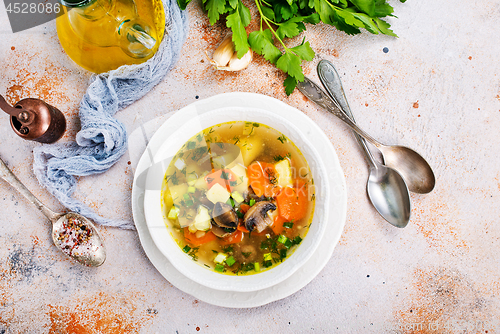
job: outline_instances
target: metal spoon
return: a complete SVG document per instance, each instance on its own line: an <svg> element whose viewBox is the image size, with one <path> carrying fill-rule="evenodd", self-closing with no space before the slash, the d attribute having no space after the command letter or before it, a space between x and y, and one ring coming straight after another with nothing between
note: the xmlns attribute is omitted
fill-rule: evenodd
<svg viewBox="0 0 500 334"><path fill-rule="evenodd" d="M375 160L364 139L355 133L355 136L363 150L370 167L370 173L367 185L367 193L373 205L383 218L393 225L401 228L406 226L409 222L411 211L411 203L408 188L402 177L393 169L381 164ZM323 60L319 62L317 69L319 77L323 85L332 98L338 102L344 112L355 122L354 118L346 98L339 75L333 65L328 60Z"/></svg>
<svg viewBox="0 0 500 334"><path fill-rule="evenodd" d="M431 192L435 185L435 176L429 164L416 152L404 146L392 145L384 145L376 140L360 128L346 115L341 110L341 108L336 101L332 99L329 95L322 91L322 89L309 79L305 78L303 82L298 82L297 87L304 95L321 107L331 112L343 121L353 130L380 150L384 157L385 164L393 168L399 172L406 182L410 191L423 194Z"/></svg>
<svg viewBox="0 0 500 334"><path fill-rule="evenodd" d="M66 214L56 213L49 209L34 196L9 169L0 158L0 177L6 181L29 200L33 204L49 219L52 224L52 238L55 244L63 253L84 265L97 267L103 264L106 258L106 251L100 235L91 221L79 214L71 212Z"/></svg>

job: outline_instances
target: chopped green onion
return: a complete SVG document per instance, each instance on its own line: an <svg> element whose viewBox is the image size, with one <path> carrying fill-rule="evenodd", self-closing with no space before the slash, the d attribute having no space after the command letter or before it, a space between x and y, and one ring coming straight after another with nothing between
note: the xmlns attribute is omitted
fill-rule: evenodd
<svg viewBox="0 0 500 334"><path fill-rule="evenodd" d="M237 212L236 210L236 213L239 219L240 218L244 218L245 214L242 212L238 210Z"/></svg>
<svg viewBox="0 0 500 334"><path fill-rule="evenodd" d="M272 266L272 261L268 260L270 261L265 261L263 262L263 266L267 268L271 266Z"/></svg>
<svg viewBox="0 0 500 334"><path fill-rule="evenodd" d="M187 245L182 249L185 253L188 253L191 249L191 247Z"/></svg>
<svg viewBox="0 0 500 334"><path fill-rule="evenodd" d="M281 259L285 259L287 256L287 250L285 249L281 249L280 252L280 257Z"/></svg>
<svg viewBox="0 0 500 334"><path fill-rule="evenodd" d="M271 253L267 253L263 255L264 262L265 261L271 261L272 259L272 255Z"/></svg>
<svg viewBox="0 0 500 334"><path fill-rule="evenodd" d="M226 263L230 268L235 262L236 264L236 261L233 256L230 256L230 257L226 259Z"/></svg>
<svg viewBox="0 0 500 334"><path fill-rule="evenodd" d="M214 269L219 272L224 272L224 270L225 270L223 265L219 264L217 264Z"/></svg>
<svg viewBox="0 0 500 334"><path fill-rule="evenodd" d="M298 237L295 237L293 241L293 245L296 245L301 243L302 239L300 236L296 236Z"/></svg>
<svg viewBox="0 0 500 334"><path fill-rule="evenodd" d="M195 193L196 189L194 186L189 186L187 190L189 194L190 193Z"/></svg>
<svg viewBox="0 0 500 334"><path fill-rule="evenodd" d="M190 198L189 194L185 193L183 196L183 197L185 200L189 200Z"/></svg>
<svg viewBox="0 0 500 334"><path fill-rule="evenodd" d="M235 207L235 203L233 199L232 199L230 196L226 202L226 204L228 204L232 206L233 208Z"/></svg>
<svg viewBox="0 0 500 334"><path fill-rule="evenodd" d="M285 222L284 224L283 222L283 227L288 228L292 228L294 224L290 222Z"/></svg>
<svg viewBox="0 0 500 334"><path fill-rule="evenodd" d="M193 205L194 204L193 200L188 200L185 202L185 206L188 207Z"/></svg>
<svg viewBox="0 0 500 334"><path fill-rule="evenodd" d="M279 242L283 244L285 244L285 243L288 239L287 237L283 235L279 235L278 239L276 240Z"/></svg>
<svg viewBox="0 0 500 334"><path fill-rule="evenodd" d="M257 262L255 262L254 265L254 269L256 272L260 272L260 264Z"/></svg>
<svg viewBox="0 0 500 334"><path fill-rule="evenodd" d="M252 206L256 203L255 199L250 199L249 204L251 206Z"/></svg>
<svg viewBox="0 0 500 334"><path fill-rule="evenodd" d="M289 239L284 243L284 244L287 249L288 249L294 245L292 241Z"/></svg>

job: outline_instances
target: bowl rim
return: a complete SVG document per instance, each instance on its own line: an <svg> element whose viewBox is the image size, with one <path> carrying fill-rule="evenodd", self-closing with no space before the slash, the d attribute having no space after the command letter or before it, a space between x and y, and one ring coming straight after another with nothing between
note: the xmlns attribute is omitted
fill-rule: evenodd
<svg viewBox="0 0 500 334"><path fill-rule="evenodd" d="M291 122L285 118L266 109L229 106L202 112L194 108L178 112L167 121L176 129L169 137L169 141L162 143L156 152L154 158L157 162L147 173L146 187L144 199L144 211L147 225L154 243L175 268L184 275L197 283L216 290L244 292L261 290L277 284L288 278L309 259L317 248L318 242L313 242L321 239L329 217L329 209L327 205L322 207L322 213L320 219L318 212L318 203L328 203L330 192L329 178L325 175L326 169L319 154L303 133ZM302 242L308 246L302 244L282 263L270 269L257 274L238 276L220 274L208 269L193 261L185 254L174 240L164 223L164 214L161 208L161 188L156 185L162 181L166 170L170 162L166 157L175 155L183 144L196 133L208 127L233 120L237 120L258 122L275 129L290 138L295 137L292 141L299 149L304 156L311 156L306 159L315 180L323 180L321 186L324 190L320 202L316 196L315 210L313 218L314 225ZM244 119L240 116L233 119L227 115L229 111L236 111L240 113L253 114ZM313 171L312 163L319 165L317 171ZM222 116L226 119L222 122L217 118ZM186 128L195 128L191 131L186 131ZM294 133L299 136L299 140L292 134Z"/></svg>

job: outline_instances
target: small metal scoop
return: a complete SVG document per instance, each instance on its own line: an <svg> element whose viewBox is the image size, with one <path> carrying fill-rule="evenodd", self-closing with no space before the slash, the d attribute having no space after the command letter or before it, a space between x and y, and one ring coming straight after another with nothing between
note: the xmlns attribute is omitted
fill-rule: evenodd
<svg viewBox="0 0 500 334"><path fill-rule="evenodd" d="M11 125L15 133L24 139L36 141L42 143L52 143L60 139L64 133L66 128L66 121L63 112L39 99L31 98L24 99L18 102L12 108L0 94L0 109L10 115Z"/></svg>
<svg viewBox="0 0 500 334"><path fill-rule="evenodd" d="M55 245L66 255L74 259L83 265L97 267L103 264L106 258L106 250L99 233L92 222L83 216L79 214L71 212L65 214L53 212L35 197L19 180L9 169L0 157L0 177L25 196L27 200L33 204L49 219L52 224L52 238Z"/></svg>

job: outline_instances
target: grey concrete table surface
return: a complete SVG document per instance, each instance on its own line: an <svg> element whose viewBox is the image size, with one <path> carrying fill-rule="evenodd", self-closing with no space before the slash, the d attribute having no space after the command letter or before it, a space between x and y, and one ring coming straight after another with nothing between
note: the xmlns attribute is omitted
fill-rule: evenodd
<svg viewBox="0 0 500 334"><path fill-rule="evenodd" d="M397 17L389 19L400 38L363 34L352 37L324 25L310 26L304 34L316 52L316 58L305 66L305 73L318 82L314 67L321 58L334 62L346 87L346 93L359 124L382 141L410 146L427 158L435 170L438 185L430 195L413 195L412 220L406 229L397 229L384 222L368 201L365 190L368 168L351 132L333 116L319 110L296 90L289 98L283 93L281 73L258 56L243 73L217 73L207 63L204 51L213 49L226 32L222 25L210 26L196 2L189 6L190 32L178 64L156 89L115 116L132 132L142 123L179 109L195 101L225 92L248 91L275 97L304 112L323 129L335 147L346 177L348 192L347 222L340 241L325 269L309 284L288 298L250 309L229 309L204 303L174 287L149 263L136 232L100 227L108 249L108 259L100 269L85 268L63 257L51 243L48 223L18 194L5 183L0 181L0 333L233 333L237 332L294 333L500 333L500 252L500 160L498 156L500 115L500 0L442 1L423 0L393 3ZM11 103L26 97L39 97L63 110L70 126L62 141L71 141L79 127L77 108L90 74L70 61L59 45L54 21L13 35L3 5L0 9L0 91ZM128 154L105 174L80 178L76 195L103 216L132 220L130 199L134 168ZM0 115L0 155L20 178L42 201L59 211L63 207L39 185L32 171L32 150L38 143L24 141L11 131L7 115Z"/></svg>

